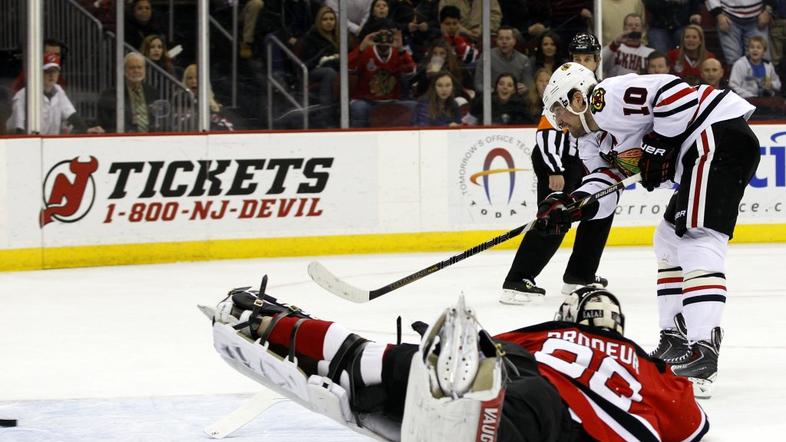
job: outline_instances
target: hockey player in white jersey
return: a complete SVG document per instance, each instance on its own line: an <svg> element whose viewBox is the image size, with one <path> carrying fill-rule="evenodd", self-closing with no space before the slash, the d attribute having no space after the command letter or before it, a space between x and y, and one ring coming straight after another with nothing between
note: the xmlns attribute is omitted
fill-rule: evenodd
<svg viewBox="0 0 786 442"><path fill-rule="evenodd" d="M756 108L732 92L717 90L706 84L693 88L674 75L628 75L613 77L597 83L592 72L575 63L565 63L554 73L544 94L545 110L556 126L568 129L575 137L597 132L600 146L593 152L581 152L582 158L588 168L610 166L610 172L605 179L586 180L574 194L543 203L539 215L541 223L563 225L579 219L602 217L616 209L614 199L603 199L580 213L566 212L565 205L585 193L592 193L618 180L614 174L641 172L643 186L649 190L672 182L680 185L672 195L662 221L656 228L654 246L658 262L658 301L661 332L660 342L653 355L673 364L674 372L692 379L698 397L709 397L717 374L718 354L722 337L721 318L726 299L725 258L728 240L732 237L738 213L738 205L759 161L759 143L746 121Z"/></svg>

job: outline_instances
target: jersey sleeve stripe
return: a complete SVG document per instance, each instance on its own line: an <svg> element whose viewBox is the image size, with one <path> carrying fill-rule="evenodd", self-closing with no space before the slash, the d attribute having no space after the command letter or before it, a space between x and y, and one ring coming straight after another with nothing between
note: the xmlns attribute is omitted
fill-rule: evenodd
<svg viewBox="0 0 786 442"><path fill-rule="evenodd" d="M668 105L689 94L695 92L694 88L689 87L685 87L685 88L665 98L659 102L655 106L656 108L662 106Z"/></svg>
<svg viewBox="0 0 786 442"><path fill-rule="evenodd" d="M682 112L695 106L699 103L697 99L693 99L680 106L675 108L668 111L655 112L653 113L654 117L666 117Z"/></svg>
<svg viewBox="0 0 786 442"><path fill-rule="evenodd" d="M555 136L554 138L559 139L560 133L552 129L537 131L538 144L544 157L544 161L552 172L561 172L562 168L559 151L559 147L556 140L552 144L550 135L554 132Z"/></svg>
<svg viewBox="0 0 786 442"><path fill-rule="evenodd" d="M681 83L683 83L683 79L677 78L668 83L662 87L657 91L653 101L654 103L658 103L660 100L660 96L664 93L673 88Z"/></svg>

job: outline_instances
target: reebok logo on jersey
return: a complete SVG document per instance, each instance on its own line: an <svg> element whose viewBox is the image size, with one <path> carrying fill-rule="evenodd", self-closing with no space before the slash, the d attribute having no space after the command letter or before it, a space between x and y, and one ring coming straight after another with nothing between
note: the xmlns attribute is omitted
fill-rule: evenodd
<svg viewBox="0 0 786 442"><path fill-rule="evenodd" d="M606 91L602 88L598 88L592 93L591 104L591 111L594 115L594 113L599 112L603 110L605 106L605 95Z"/></svg>

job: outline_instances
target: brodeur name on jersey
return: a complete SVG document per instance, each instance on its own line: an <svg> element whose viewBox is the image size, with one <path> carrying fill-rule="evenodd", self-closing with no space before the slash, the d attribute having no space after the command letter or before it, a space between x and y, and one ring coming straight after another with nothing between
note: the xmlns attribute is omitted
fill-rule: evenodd
<svg viewBox="0 0 786 442"><path fill-rule="evenodd" d="M619 334L601 329L567 322L553 321L494 336L498 339L518 344L533 354L538 364L539 372L556 388L568 407L574 420L582 424L585 431L596 440L611 441L688 441L700 439L709 429L709 422L705 413L695 400L691 383L688 379L674 375L663 361L649 358L646 352L632 341Z"/></svg>

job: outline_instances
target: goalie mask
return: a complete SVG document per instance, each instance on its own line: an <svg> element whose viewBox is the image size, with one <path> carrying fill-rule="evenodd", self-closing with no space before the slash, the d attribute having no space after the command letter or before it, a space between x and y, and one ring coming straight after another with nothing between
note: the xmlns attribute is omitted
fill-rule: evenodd
<svg viewBox="0 0 786 442"><path fill-rule="evenodd" d="M619 302L615 296L607 290L594 287L581 287L570 294L558 309L554 320L570 322L613 330L624 335L624 316Z"/></svg>
<svg viewBox="0 0 786 442"><path fill-rule="evenodd" d="M555 112L558 108L563 108L567 111L575 115L579 116L581 123L586 133L592 132L588 126L584 114L589 105L588 95L590 91L597 83L594 73L590 70L578 63L569 62L562 65L553 73L543 94L544 113L548 121L554 128L558 128ZM584 109L578 110L574 110L570 105L570 96L573 90L579 90L585 103Z"/></svg>

